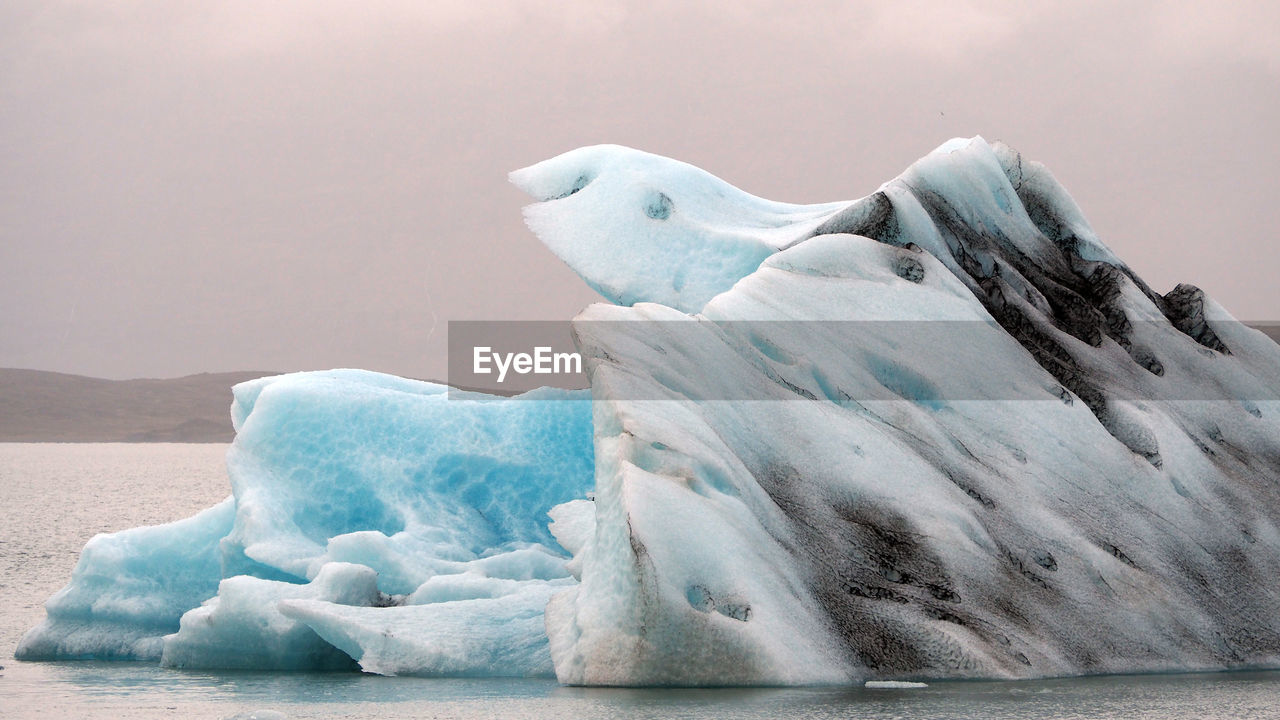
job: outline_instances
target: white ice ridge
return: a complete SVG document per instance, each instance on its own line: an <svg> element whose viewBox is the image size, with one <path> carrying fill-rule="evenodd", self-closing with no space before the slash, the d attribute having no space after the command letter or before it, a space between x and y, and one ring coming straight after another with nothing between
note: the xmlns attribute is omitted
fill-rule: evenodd
<svg viewBox="0 0 1280 720"><path fill-rule="evenodd" d="M600 145L577 149L511 173L511 182L538 201L523 209L527 224L541 241L611 303L625 305L652 301L691 313L699 312L707 302L756 269L770 254L814 235L832 232L832 216L843 210L835 225L873 221L880 206L867 197L860 201L805 205L780 203L753 196L696 167L675 160L617 145ZM990 218L1009 224L1030 220L1018 199L1018 192L1041 199L1061 231L1076 238L1084 258L1121 264L1097 238L1070 197L1040 164L1027 162L1000 144L994 149L981 138L948 140L912 170L949 197L986 196L1003 212ZM890 199L908 194L911 180L906 175L881 189Z"/></svg>
<svg viewBox="0 0 1280 720"><path fill-rule="evenodd" d="M656 302L689 312L697 312L712 297L728 289L779 248L808 235L828 216L847 206L847 202L816 205L797 205L770 201L749 194L696 167L675 160L616 145L601 145L577 149L510 174L510 181L539 201L523 210L527 224L549 248L610 302L627 305L643 301Z"/></svg>
<svg viewBox="0 0 1280 720"><path fill-rule="evenodd" d="M1007 147L977 139L950 141L865 198L841 205L781 206L743 193L689 165L615 146L586 147L512 174L539 201L526 210L531 228L614 305L591 305L575 321L575 335L591 381L590 396L543 389L509 401L361 371L295 374L236 386L233 411L238 436L228 456L233 498L187 521L96 538L86 547L69 585L47 603L49 619L23 638L20 658L146 657L181 667L360 668L391 675L555 675L563 683L594 685L735 685L889 682L930 679L1280 666L1280 345L1241 325L1193 285L1158 295L1105 247L1049 171Z"/></svg>

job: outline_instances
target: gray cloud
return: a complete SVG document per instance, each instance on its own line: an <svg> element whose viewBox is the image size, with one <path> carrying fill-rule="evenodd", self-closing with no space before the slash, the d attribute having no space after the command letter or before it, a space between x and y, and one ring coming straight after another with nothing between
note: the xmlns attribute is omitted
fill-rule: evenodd
<svg viewBox="0 0 1280 720"><path fill-rule="evenodd" d="M1075 196L1105 241L1159 290L1184 280L1198 283L1241 319L1276 319L1280 308L1280 254L1276 250L1280 109L1280 14L1270 3L1239 3L1213 12L1198 4L1130 3L795 3L449 2L309 3L35 2L0 6L0 364L122 377L250 368L277 369L359 366L422 377L443 375L447 319L565 319L596 297L521 225L522 195L505 182L505 172L581 145L614 141L693 162L760 196L799 202L851 199L868 193L948 137L978 134L1008 142L1051 168Z"/></svg>

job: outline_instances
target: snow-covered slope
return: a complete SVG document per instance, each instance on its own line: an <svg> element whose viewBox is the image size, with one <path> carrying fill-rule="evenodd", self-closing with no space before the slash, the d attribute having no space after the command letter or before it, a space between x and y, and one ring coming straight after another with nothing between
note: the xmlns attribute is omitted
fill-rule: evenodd
<svg viewBox="0 0 1280 720"><path fill-rule="evenodd" d="M177 667L361 668L388 674L551 674L573 684L801 684L915 677L1002 677L1236 667L1280 664L1280 350L1187 284L1159 296L1107 249L1051 174L1000 143L952 140L861 201L814 206L785 205L750 196L689 165L613 145L579 149L511 175L537 201L525 211L531 229L614 305L591 305L573 323L591 380L590 396L543 389L508 401L355 370L282 376L236 386L233 413L238 434L228 460L234 497L186 522L98 537L87 546L69 586L48 602L49 620L23 638L21 658L146 657Z"/></svg>
<svg viewBox="0 0 1280 720"><path fill-rule="evenodd" d="M1280 572L1280 348L1183 285L1163 298L1146 287L1098 241L1073 203L1041 167L979 139L950 143L792 244L691 316L662 305L592 306L574 322L592 373L596 439L596 535L581 551L582 585L554 598L546 615L557 672L563 682L595 684L828 682L877 677L1016 677L1274 664L1280 656L1280 594L1271 580Z"/></svg>

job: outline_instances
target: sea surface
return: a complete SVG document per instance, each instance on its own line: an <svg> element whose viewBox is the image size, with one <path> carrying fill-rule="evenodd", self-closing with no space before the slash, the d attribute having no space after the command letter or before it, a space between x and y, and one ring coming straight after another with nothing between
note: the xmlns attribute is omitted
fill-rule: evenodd
<svg viewBox="0 0 1280 720"><path fill-rule="evenodd" d="M0 444L0 674L0 718L367 718L689 718L841 718L910 719L919 718L1032 719L1047 718L1280 718L1280 672L1123 676L1011 682L944 682L917 689L824 688L679 690L667 689L594 689L561 687L551 680L451 680L383 677L353 673L178 672L140 663L19 663L12 656L21 634L43 617L43 601L67 581L83 544L96 533L182 519L230 494L223 461L226 445L142 444Z"/></svg>

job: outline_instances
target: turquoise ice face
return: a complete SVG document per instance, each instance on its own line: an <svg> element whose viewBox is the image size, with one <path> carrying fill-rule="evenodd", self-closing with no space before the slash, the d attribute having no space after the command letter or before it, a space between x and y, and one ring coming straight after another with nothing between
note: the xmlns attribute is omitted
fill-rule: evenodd
<svg viewBox="0 0 1280 720"><path fill-rule="evenodd" d="M584 393L541 389L515 400L448 390L443 386L354 369L266 377L236 386L232 413L238 435L227 459L234 497L188 520L96 537L85 549L69 585L47 603L48 619L25 636L17 653L23 659L134 659L187 668L328 669L362 666L372 671L464 675L550 675L552 670L541 613L550 595L576 582L564 565L568 557L547 529L548 511L558 503L586 496L593 482L592 411ZM387 633L409 627L455 627L458 643L441 645L431 633L403 633L403 640L392 644Z"/></svg>

